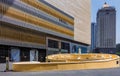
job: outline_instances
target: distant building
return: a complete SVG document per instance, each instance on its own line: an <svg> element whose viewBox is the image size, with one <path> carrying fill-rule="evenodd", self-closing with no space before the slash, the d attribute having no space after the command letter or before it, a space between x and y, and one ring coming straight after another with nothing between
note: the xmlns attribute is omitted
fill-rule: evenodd
<svg viewBox="0 0 120 76"><path fill-rule="evenodd" d="M103 8L99 9L97 13L97 38L96 45L97 49L96 47L96 52L107 53L115 53L116 49L115 50L116 46L116 11L114 7L110 6L106 3L103 5Z"/></svg>
<svg viewBox="0 0 120 76"><path fill-rule="evenodd" d="M96 29L97 26L96 23L91 23L91 50L93 53L96 47L96 35L97 29L96 31L97 27Z"/></svg>

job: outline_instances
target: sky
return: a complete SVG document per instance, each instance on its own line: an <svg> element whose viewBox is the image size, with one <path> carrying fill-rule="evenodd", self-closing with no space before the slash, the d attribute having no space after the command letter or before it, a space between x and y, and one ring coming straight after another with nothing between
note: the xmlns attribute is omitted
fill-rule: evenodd
<svg viewBox="0 0 120 76"><path fill-rule="evenodd" d="M114 6L116 9L116 43L120 43L120 0L91 0L92 2L92 9L91 7L92 13L91 12L92 16L91 14L91 20L92 22L96 22L96 14L98 10L98 9L102 8L103 5L106 1L108 5L109 3L110 6Z"/></svg>

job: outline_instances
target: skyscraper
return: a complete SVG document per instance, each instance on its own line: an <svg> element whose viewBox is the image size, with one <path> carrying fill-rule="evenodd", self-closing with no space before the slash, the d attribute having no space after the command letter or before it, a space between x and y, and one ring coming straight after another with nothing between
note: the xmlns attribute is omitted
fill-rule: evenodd
<svg viewBox="0 0 120 76"><path fill-rule="evenodd" d="M106 3L103 5L103 8L99 9L97 13L97 37L96 46L97 46L96 50L97 52L108 53L115 53L116 43L116 11L114 7L110 6Z"/></svg>
<svg viewBox="0 0 120 76"><path fill-rule="evenodd" d="M96 30L97 32L96 27L97 27L96 23L92 22L94 23L91 23L91 51L94 51L96 47Z"/></svg>

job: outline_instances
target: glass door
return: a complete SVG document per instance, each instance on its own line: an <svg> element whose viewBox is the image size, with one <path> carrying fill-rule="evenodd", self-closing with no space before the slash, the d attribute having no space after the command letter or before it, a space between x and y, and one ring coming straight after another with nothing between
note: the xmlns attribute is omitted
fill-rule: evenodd
<svg viewBox="0 0 120 76"><path fill-rule="evenodd" d="M30 50L30 61L38 61L38 50Z"/></svg>
<svg viewBox="0 0 120 76"><path fill-rule="evenodd" d="M20 60L20 49L16 48L12 48L11 51L11 60L14 62L19 62Z"/></svg>

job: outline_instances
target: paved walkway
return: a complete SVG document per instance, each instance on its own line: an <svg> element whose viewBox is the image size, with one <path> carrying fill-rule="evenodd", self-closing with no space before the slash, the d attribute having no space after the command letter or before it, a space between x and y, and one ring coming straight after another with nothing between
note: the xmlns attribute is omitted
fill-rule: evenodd
<svg viewBox="0 0 120 76"><path fill-rule="evenodd" d="M53 71L39 72L3 72L5 69L5 64L1 64L0 62L0 76L120 76L120 68L105 69L93 70L81 70L67 71ZM10 70L12 67L12 63L10 63Z"/></svg>

